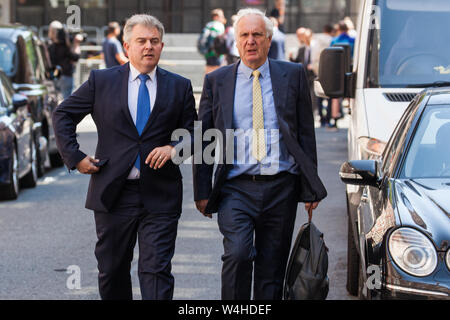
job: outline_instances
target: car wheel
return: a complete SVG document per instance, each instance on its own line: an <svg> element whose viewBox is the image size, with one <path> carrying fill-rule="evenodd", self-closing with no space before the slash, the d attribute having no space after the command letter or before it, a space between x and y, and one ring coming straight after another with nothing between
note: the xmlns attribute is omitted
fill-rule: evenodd
<svg viewBox="0 0 450 320"><path fill-rule="evenodd" d="M38 177L38 166L37 155L38 153L35 141L34 142L34 138L31 142L30 160L31 164L30 170L22 180L23 187L30 188L32 188L36 186Z"/></svg>
<svg viewBox="0 0 450 320"><path fill-rule="evenodd" d="M347 282L346 286L347 290L351 295L356 296L358 295L360 270L360 260L357 248L354 241L353 232L353 228L351 220L350 215L348 215L348 232L347 255Z"/></svg>
<svg viewBox="0 0 450 320"><path fill-rule="evenodd" d="M63 166L64 164L64 163L59 153L60 152L55 152L57 153L53 153L49 154L51 166L52 167L54 168Z"/></svg>
<svg viewBox="0 0 450 320"><path fill-rule="evenodd" d="M9 181L10 181L9 185L6 186L1 188L0 197L3 200L12 200L17 199L19 192L19 187L18 166L18 162L15 145L12 151L12 159L10 167Z"/></svg>

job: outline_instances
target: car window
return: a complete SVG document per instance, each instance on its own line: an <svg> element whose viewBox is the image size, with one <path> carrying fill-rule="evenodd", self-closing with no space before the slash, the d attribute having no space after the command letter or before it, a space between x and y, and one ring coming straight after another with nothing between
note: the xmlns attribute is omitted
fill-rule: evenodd
<svg viewBox="0 0 450 320"><path fill-rule="evenodd" d="M414 118L415 110L422 101L424 97L423 95L419 100L413 100L411 103L406 109L399 121L385 149L385 151L382 157L383 161L382 168L383 173L387 174L392 171L394 165L399 155L399 148L404 144L409 127L411 122Z"/></svg>
<svg viewBox="0 0 450 320"><path fill-rule="evenodd" d="M40 55L41 55L44 68L45 71L50 71L52 67L51 68L51 64L47 47L46 46L44 43L40 43L39 46Z"/></svg>
<svg viewBox="0 0 450 320"><path fill-rule="evenodd" d="M38 62L33 42L31 37L27 37L29 38L25 39L25 44L28 60L30 64L31 70L31 74L33 78L33 82L35 82L37 78L38 78L36 73L37 65Z"/></svg>
<svg viewBox="0 0 450 320"><path fill-rule="evenodd" d="M450 105L441 105L437 106L428 106L425 110L410 147L407 154L401 175L402 178L435 178L450 177Z"/></svg>
<svg viewBox="0 0 450 320"><path fill-rule="evenodd" d="M36 77L41 81L45 80L45 70L46 70L43 56L40 48L33 39L36 56L37 60L36 71Z"/></svg>
<svg viewBox="0 0 450 320"><path fill-rule="evenodd" d="M0 39L0 68L9 76L13 76L16 71L16 65L15 63L17 51L16 51L15 47L12 42L6 40Z"/></svg>

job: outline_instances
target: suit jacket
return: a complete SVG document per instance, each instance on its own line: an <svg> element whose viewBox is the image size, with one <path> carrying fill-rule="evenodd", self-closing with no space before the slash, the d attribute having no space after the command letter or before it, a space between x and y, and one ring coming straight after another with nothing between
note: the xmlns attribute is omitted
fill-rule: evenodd
<svg viewBox="0 0 450 320"><path fill-rule="evenodd" d="M145 208L150 212L181 212L182 196L182 177L178 166L169 160L161 169L155 170L144 164L145 159L154 148L170 144L175 145L171 140L172 131L179 128L187 129L193 134L194 121L197 117L191 82L187 79L157 67L157 91L155 103L145 128L140 137L129 111L128 100L129 63L124 65L102 70L95 70L91 72L88 80L75 92L55 109L53 119L57 145L64 162L70 170L75 169L77 163L86 156L79 148L75 134L76 126L87 114L91 114L98 130L98 141L95 157L105 163L97 173L91 175L85 207L96 211L107 212L112 208L139 153L141 160L141 192Z"/></svg>
<svg viewBox="0 0 450 320"><path fill-rule="evenodd" d="M326 197L327 193L317 173L317 160L314 124L309 87L303 65L269 59L269 65L274 96L274 101L280 130L289 153L293 156L300 169L298 201L307 202L318 201ZM203 90L199 110L199 119L202 123L202 130L205 131L211 128L219 129L225 138L227 129L232 129L235 86L238 63L223 67L205 76ZM232 164L225 164L226 151L222 154L224 164L218 164L215 173L214 184L212 183L213 165L197 164L193 165L194 195L195 200L209 199L206 209L207 214L217 212L220 201L220 190L227 177L227 173ZM224 139L224 151L228 142Z"/></svg>

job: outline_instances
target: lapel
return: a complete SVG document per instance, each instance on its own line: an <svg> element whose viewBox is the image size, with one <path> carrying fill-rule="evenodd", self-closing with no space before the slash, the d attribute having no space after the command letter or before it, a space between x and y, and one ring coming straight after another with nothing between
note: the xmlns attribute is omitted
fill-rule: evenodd
<svg viewBox="0 0 450 320"><path fill-rule="evenodd" d="M122 66L119 69L120 75L121 73L120 80L120 105L123 112L126 118L129 123L134 129L134 134L135 132L138 136L138 132L130 114L128 103L128 85L130 68L129 67L129 63L127 63Z"/></svg>
<svg viewBox="0 0 450 320"><path fill-rule="evenodd" d="M236 80L236 75L239 62L237 62L231 66L230 72L227 72L223 78L222 78L218 84L219 95L220 99L222 114L224 122L224 129L231 129L232 127L233 112Z"/></svg>
<svg viewBox="0 0 450 320"><path fill-rule="evenodd" d="M163 69L161 69L158 65L156 70L157 84L157 91L154 105L147 123L142 132L142 136L148 130L151 125L155 123L155 120L160 112L166 106L167 100L163 98L169 94L168 89L168 81L167 72Z"/></svg>
<svg viewBox="0 0 450 320"><path fill-rule="evenodd" d="M285 120L283 118L284 110L286 104L287 92L288 84L286 78L287 74L275 60L269 59L269 66L272 85L273 96L274 100L275 107L279 123L281 126L281 122Z"/></svg>

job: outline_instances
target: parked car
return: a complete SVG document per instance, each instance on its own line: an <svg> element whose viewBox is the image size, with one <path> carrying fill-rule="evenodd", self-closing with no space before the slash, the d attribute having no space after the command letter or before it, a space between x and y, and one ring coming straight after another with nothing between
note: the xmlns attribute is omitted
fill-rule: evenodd
<svg viewBox="0 0 450 320"><path fill-rule="evenodd" d="M16 94L7 76L0 70L0 200L9 200L16 199L19 193L19 180L22 187L35 187L38 178L37 157L37 146L34 138L36 127L30 113L29 105L27 97L21 94Z"/></svg>
<svg viewBox="0 0 450 320"><path fill-rule="evenodd" d="M341 166L340 173L341 180L350 186L363 187L361 200L357 205L356 220L349 215L348 262L348 288L351 293L358 293L361 298L393 298L450 299L450 88L434 88L424 91L416 96L403 114L381 156L366 160L355 160L346 162ZM380 280L378 288L373 288L373 271L378 268L380 272Z"/></svg>
<svg viewBox="0 0 450 320"><path fill-rule="evenodd" d="M352 59L350 50L340 44L326 49L321 53L318 78L314 84L316 95L349 99L349 117L347 147L349 160L366 160L383 149L405 109L416 95L424 89L433 87L436 83L443 82L450 86L450 57L447 53L450 48L450 35L447 31L450 26L450 0L409 1L389 0L360 0L359 17L356 25L357 35L354 45L354 54ZM352 220L356 221L357 211L362 195L362 188L348 184L346 190L348 212ZM349 282L347 286L350 293L356 294L357 288Z"/></svg>
<svg viewBox="0 0 450 320"><path fill-rule="evenodd" d="M37 154L39 176L43 175L45 170L44 166L48 158L52 167L58 167L64 165L57 149L53 129L51 115L53 111L62 100L62 96L58 92L52 79L53 70L45 43L38 38L30 29L24 26L10 25L4 25L0 27L0 66L13 83L15 91L26 95L29 101L31 113L37 129L35 132L35 141L39 151Z"/></svg>

